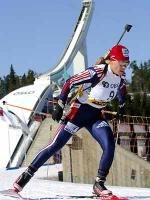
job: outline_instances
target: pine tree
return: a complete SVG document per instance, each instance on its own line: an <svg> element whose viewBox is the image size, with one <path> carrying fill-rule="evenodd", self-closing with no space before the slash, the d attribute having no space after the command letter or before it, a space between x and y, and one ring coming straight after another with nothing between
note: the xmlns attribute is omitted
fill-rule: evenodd
<svg viewBox="0 0 150 200"><path fill-rule="evenodd" d="M21 86L26 86L27 84L27 78L25 73L24 73L21 79Z"/></svg>
<svg viewBox="0 0 150 200"><path fill-rule="evenodd" d="M33 84L35 79L35 75L36 75L33 70L28 70L27 77L26 76L27 84L28 85Z"/></svg>
<svg viewBox="0 0 150 200"><path fill-rule="evenodd" d="M6 76L6 80L5 78L6 82L7 93L8 93L15 90L16 89L20 87L20 83L19 76L17 76L15 71L14 70L12 63L10 69L10 74Z"/></svg>

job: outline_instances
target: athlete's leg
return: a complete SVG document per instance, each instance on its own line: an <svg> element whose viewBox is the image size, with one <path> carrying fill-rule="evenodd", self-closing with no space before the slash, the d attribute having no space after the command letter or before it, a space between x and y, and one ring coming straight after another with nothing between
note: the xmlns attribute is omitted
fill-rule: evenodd
<svg viewBox="0 0 150 200"><path fill-rule="evenodd" d="M22 190L25 185L26 185L37 170L53 155L64 146L74 133L76 133L82 126L80 122L81 118L82 120L82 116L81 114L76 117L76 114L77 116L81 104L79 102L75 102L69 111L69 113L67 114L63 124L59 127L55 136L51 143L40 151L29 166L26 171L21 174L14 184L14 189L18 192ZM79 113L82 113L82 109L81 112Z"/></svg>
<svg viewBox="0 0 150 200"><path fill-rule="evenodd" d="M100 160L98 172L96 180L94 185L93 188L95 192L101 194L102 191L108 191L105 193L110 193L104 185L104 183L109 172L109 170L113 161L115 148L115 144L112 130L111 129L107 122L103 120L100 120L98 121L92 125L91 126L89 125L86 127L92 135L100 145L103 151L102 156Z"/></svg>
<svg viewBox="0 0 150 200"><path fill-rule="evenodd" d="M40 168L47 160L65 145L70 138L71 138L72 134L71 134L63 128L67 125L65 125L64 124L59 126L53 139L49 145L48 145L39 152L33 160L31 164L31 166L35 168L36 169Z"/></svg>
<svg viewBox="0 0 150 200"><path fill-rule="evenodd" d="M114 139L113 133L110 127L107 122L103 120L99 120L90 127L87 127L91 134L96 140L100 145L103 151L103 153L99 164L99 168L100 170L109 171L110 168L114 157L115 144Z"/></svg>
<svg viewBox="0 0 150 200"><path fill-rule="evenodd" d="M58 129L54 138L51 143L40 151L29 166L26 170L26 171L21 174L15 182L13 186L14 186L15 191L20 192L23 188L29 181L33 176L36 171L48 160L51 156L65 145L70 138L71 138L72 134L65 129L65 126L67 125L60 125Z"/></svg>

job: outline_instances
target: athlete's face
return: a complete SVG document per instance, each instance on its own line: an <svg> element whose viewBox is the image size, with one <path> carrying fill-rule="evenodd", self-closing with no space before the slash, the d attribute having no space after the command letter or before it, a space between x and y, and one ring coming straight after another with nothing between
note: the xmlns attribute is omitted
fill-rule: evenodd
<svg viewBox="0 0 150 200"><path fill-rule="evenodd" d="M114 73L118 75L118 76L122 76L124 74L125 70L129 64L129 61L119 61L115 60L110 62L111 69L113 72Z"/></svg>

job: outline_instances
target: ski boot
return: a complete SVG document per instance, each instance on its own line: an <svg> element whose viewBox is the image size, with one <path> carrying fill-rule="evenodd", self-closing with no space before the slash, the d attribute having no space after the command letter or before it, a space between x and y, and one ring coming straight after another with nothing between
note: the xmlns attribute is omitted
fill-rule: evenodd
<svg viewBox="0 0 150 200"><path fill-rule="evenodd" d="M96 177L95 182L93 186L93 194L97 197L105 197L112 196L112 192L106 188L104 184L105 180L102 180L98 177Z"/></svg>
<svg viewBox="0 0 150 200"><path fill-rule="evenodd" d="M13 186L13 191L17 193L22 191L22 190L24 187L34 175L34 174L37 170L31 166L29 166L18 178L14 183Z"/></svg>

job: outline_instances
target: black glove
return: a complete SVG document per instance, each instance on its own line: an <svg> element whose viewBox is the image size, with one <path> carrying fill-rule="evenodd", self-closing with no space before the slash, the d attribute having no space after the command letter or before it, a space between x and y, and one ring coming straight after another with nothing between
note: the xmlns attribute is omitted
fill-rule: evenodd
<svg viewBox="0 0 150 200"><path fill-rule="evenodd" d="M121 121L123 121L123 117L125 116L123 116L125 112L124 105L122 105L124 106L120 105L117 113L116 118Z"/></svg>
<svg viewBox="0 0 150 200"><path fill-rule="evenodd" d="M52 113L52 118L55 122L55 119L58 123L59 122L63 114L64 105L61 100L59 100L55 107L55 108Z"/></svg>

